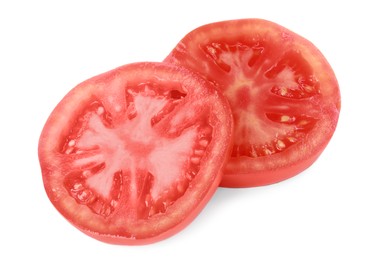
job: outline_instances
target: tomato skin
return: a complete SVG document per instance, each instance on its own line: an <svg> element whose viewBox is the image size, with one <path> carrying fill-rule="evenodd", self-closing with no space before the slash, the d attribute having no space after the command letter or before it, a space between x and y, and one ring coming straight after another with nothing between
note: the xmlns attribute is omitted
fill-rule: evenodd
<svg viewBox="0 0 378 260"><path fill-rule="evenodd" d="M224 174L220 186L225 187L242 188L255 187L269 185L286 180L300 173L308 168L316 161L323 151L327 145L326 142L323 147L319 147L317 153L311 154L311 156L298 162L294 166L294 164L279 168L272 169L261 171L255 170L252 174L249 170L247 173L233 174ZM234 166L235 161L231 160L228 164L227 168L228 167L232 170Z"/></svg>
<svg viewBox="0 0 378 260"><path fill-rule="evenodd" d="M340 90L333 70L323 55L310 41L275 23L260 19L240 19L213 23L199 27L190 32L181 40L164 61L191 69L201 74L223 92L230 102L235 122L233 153L227 165L221 186L226 187L252 187L276 183L294 176L306 169L318 158L329 142L336 128L341 106ZM311 122L305 127L301 126L300 120Z"/></svg>
<svg viewBox="0 0 378 260"><path fill-rule="evenodd" d="M222 178L223 169L230 152L233 123L230 109L227 101L211 85L196 74L183 68L161 63L135 63L120 67L85 81L70 91L55 108L49 117L40 136L38 152L45 190L51 202L62 215L72 224L87 235L106 243L128 245L142 245L156 242L174 235L188 225L206 205L216 190ZM145 175L137 175L135 179L125 169L119 174L114 176L110 198L118 198L115 204L108 202L111 207L103 208L97 213L92 201L78 201L83 197L83 193L72 193L72 189L83 184L92 183L86 179L85 168L90 166L86 164L80 164L80 160L86 160L85 150L79 152L70 150L72 146L80 150L83 143L97 144L94 151L104 150L101 159L107 157L105 148L122 147L116 142L102 148L101 138L106 134L106 146L112 132L124 134L116 129L130 129L123 121L134 122L138 117L143 118L151 107L152 101L161 102L166 99L175 105L162 117L155 113L153 131L162 140L157 140L157 144L173 141L191 131L202 138L200 130L204 121L212 130L211 137L204 146L203 141L195 142L193 147L201 146L201 163L190 157L183 162L183 166L192 167L188 160L192 160L195 167L199 167L195 175L188 180L178 175L186 186L180 188L178 182L166 187L170 195L169 205L160 212L153 212L151 216L146 216L147 204L159 203L151 199L153 187L157 185L157 176L150 182L148 178L140 180ZM124 88L133 90L129 93L141 99L146 98L151 101L137 117L126 119L125 113L132 113L124 104ZM142 147L135 146L133 156L139 159L138 150L143 156L140 164L134 171L144 167L145 158L150 158ZM100 117L111 126L90 127L98 121L90 118L97 118ZM90 168L99 172L104 171L109 163L104 159L105 163ZM146 83L151 89L144 90L140 85ZM97 160L97 155L91 158L90 164ZM186 189L184 193L176 194L179 189ZM180 91L186 93L182 97L176 94ZM135 94L135 88L140 90L142 94ZM126 151L132 144L127 141ZM144 129L135 130L136 135ZM142 143L148 138L144 134ZM119 164L125 168L133 166ZM96 190L89 185L93 194ZM157 157L161 161L167 157ZM100 99L102 106L97 105ZM108 201L104 198L101 203ZM114 189L121 190L114 193Z"/></svg>

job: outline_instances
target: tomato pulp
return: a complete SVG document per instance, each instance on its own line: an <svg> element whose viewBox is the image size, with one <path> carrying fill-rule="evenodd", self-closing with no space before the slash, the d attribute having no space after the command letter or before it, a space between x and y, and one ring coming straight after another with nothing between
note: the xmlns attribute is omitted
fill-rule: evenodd
<svg viewBox="0 0 378 260"><path fill-rule="evenodd" d="M190 223L204 206L216 190L222 178L222 169L226 162L231 147L233 119L227 100L222 96L204 79L185 69L162 63L136 63L123 66L85 81L77 86L67 94L52 112L45 125L39 141L39 157L45 189L51 201L61 214L75 226L88 235L105 242L117 244L143 244L155 242L173 235Z"/></svg>
<svg viewBox="0 0 378 260"><path fill-rule="evenodd" d="M247 187L271 184L292 177L310 166L326 147L336 128L340 109L340 94L338 84L332 68L318 49L306 39L275 23L259 19L244 19L219 22L202 26L192 31L182 39L164 61L186 67L199 73L214 84L225 94L231 105L235 126L232 156L227 165L225 174L221 185L227 187Z"/></svg>

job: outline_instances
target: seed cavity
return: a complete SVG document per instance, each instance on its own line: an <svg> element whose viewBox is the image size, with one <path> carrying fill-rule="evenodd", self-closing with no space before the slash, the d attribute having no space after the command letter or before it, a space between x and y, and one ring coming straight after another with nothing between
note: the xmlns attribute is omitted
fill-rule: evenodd
<svg viewBox="0 0 378 260"><path fill-rule="evenodd" d="M234 157L239 157L244 156L248 157L255 158L272 155L283 151L287 149L291 146L296 143L300 140L304 138L305 134L300 130L296 130L298 131L293 131L286 134L282 136L277 136L272 142L259 145L257 144L250 144L234 145L231 156Z"/></svg>
<svg viewBox="0 0 378 260"><path fill-rule="evenodd" d="M130 120L136 117L137 115L136 107L135 106L134 102L130 102L132 103L129 103L126 113L129 120L130 118Z"/></svg>
<svg viewBox="0 0 378 260"><path fill-rule="evenodd" d="M202 157L204 156L211 140L212 128L205 123L204 123L196 127L197 131L197 137L193 146L192 154L186 160L188 167L185 171L181 172L173 182L168 189L159 191L159 194L154 193L154 184L160 185L153 178L150 180L144 181L143 188L140 192L140 201L138 202L137 211L138 218L150 218L156 215L161 214L167 211L171 205L173 205L179 198L183 196L191 184L190 184L196 177L199 172ZM179 98L179 93L172 93L175 97Z"/></svg>
<svg viewBox="0 0 378 260"><path fill-rule="evenodd" d="M200 47L205 54L208 58L212 59L212 63L217 65L221 69L228 74L232 70L238 70L238 66L240 68L247 66L252 67L259 59L264 50L264 48L260 46L260 39L254 38L252 43L248 44L248 45L241 42L236 42L231 44L227 43L211 42L201 46Z"/></svg>
<svg viewBox="0 0 378 260"><path fill-rule="evenodd" d="M96 174L104 167L104 164L100 164L95 166L90 169L83 170L82 172L75 172L69 173L66 177L64 182L64 186L71 196L78 203L86 206L95 213L103 217L109 216L115 209L119 202L120 197L122 192L122 180L120 171L114 174L112 193L109 198L105 198L98 194L86 184L87 178Z"/></svg>

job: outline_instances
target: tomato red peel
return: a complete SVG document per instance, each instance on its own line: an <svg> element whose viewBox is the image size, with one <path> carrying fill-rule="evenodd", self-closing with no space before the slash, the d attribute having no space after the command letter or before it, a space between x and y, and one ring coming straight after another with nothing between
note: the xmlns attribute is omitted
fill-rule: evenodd
<svg viewBox="0 0 378 260"><path fill-rule="evenodd" d="M144 244L156 242L171 236L187 226L200 212L216 190L222 177L222 171L230 151L233 121L227 100L215 90L208 82L197 75L185 69L161 63L136 63L123 66L90 79L78 85L65 96L52 112L45 125L40 138L38 151L44 184L48 196L55 207L66 219L83 232L101 241L116 244Z"/></svg>
<svg viewBox="0 0 378 260"><path fill-rule="evenodd" d="M287 179L299 173L311 165L322 152L331 138L336 128L341 104L338 83L331 67L323 55L310 41L275 23L260 19L241 19L208 24L195 29L183 38L166 58L165 62L186 67L199 73L223 92L230 102L235 122L234 143L231 159L229 160L221 186L228 187L250 187L271 184Z"/></svg>

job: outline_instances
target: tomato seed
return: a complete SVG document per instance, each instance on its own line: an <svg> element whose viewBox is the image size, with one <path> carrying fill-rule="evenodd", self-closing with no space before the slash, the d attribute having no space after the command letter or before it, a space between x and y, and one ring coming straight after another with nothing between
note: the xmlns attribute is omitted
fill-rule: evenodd
<svg viewBox="0 0 378 260"><path fill-rule="evenodd" d="M255 147L251 145L251 149L250 156L254 158L258 157L258 155Z"/></svg>
<svg viewBox="0 0 378 260"><path fill-rule="evenodd" d="M282 115L280 121L283 122L289 122L291 118L290 117L286 115Z"/></svg>
<svg viewBox="0 0 378 260"><path fill-rule="evenodd" d="M278 140L276 144L276 148L280 151L283 150L286 146L284 142L280 140Z"/></svg>
<svg viewBox="0 0 378 260"><path fill-rule="evenodd" d="M148 216L151 217L156 214L156 209L153 207L151 207L149 211L149 212Z"/></svg>
<svg viewBox="0 0 378 260"><path fill-rule="evenodd" d="M307 120L301 120L298 124L299 126L303 126L308 124L310 122Z"/></svg>
<svg viewBox="0 0 378 260"><path fill-rule="evenodd" d="M187 180L191 181L195 177L196 173L192 171L188 171L190 172L186 172L185 176Z"/></svg>
<svg viewBox="0 0 378 260"><path fill-rule="evenodd" d="M105 216L109 216L111 212L111 208L108 206L104 204L100 212L101 215Z"/></svg>
<svg viewBox="0 0 378 260"><path fill-rule="evenodd" d="M279 91L279 93L280 95L285 97L288 93L288 91L286 87L282 87Z"/></svg>
<svg viewBox="0 0 378 260"><path fill-rule="evenodd" d="M306 92L311 93L315 91L315 88L312 86L307 85L303 85L302 87Z"/></svg>
<svg viewBox="0 0 378 260"><path fill-rule="evenodd" d="M192 161L190 162L196 165L198 165L200 162L200 158L198 157L192 157L190 160Z"/></svg>
<svg viewBox="0 0 378 260"><path fill-rule="evenodd" d="M92 194L92 192L90 190L86 189L78 193L77 198L82 202L87 202L90 198Z"/></svg>
<svg viewBox="0 0 378 260"><path fill-rule="evenodd" d="M205 152L204 150L200 149L195 149L194 151L194 155L201 156L203 156Z"/></svg>
<svg viewBox="0 0 378 260"><path fill-rule="evenodd" d="M103 107L98 107L96 112L97 112L98 115L102 115L105 111Z"/></svg>
<svg viewBox="0 0 378 260"><path fill-rule="evenodd" d="M292 143L296 142L297 140L297 138L293 137L289 136L291 137L287 137L287 140Z"/></svg>
<svg viewBox="0 0 378 260"><path fill-rule="evenodd" d="M71 154L73 152L74 148L75 147L70 146L66 148L68 149L65 150L65 154Z"/></svg>
<svg viewBox="0 0 378 260"><path fill-rule="evenodd" d="M83 189L83 185L80 183L75 183L73 186L72 192L73 191L77 191Z"/></svg>
<svg viewBox="0 0 378 260"><path fill-rule="evenodd" d="M199 145L203 147L207 147L209 143L209 141L205 139L201 139L199 142Z"/></svg>
<svg viewBox="0 0 378 260"><path fill-rule="evenodd" d="M87 177L91 176L91 171L87 170L86 170L82 172L83 177L89 178Z"/></svg>
<svg viewBox="0 0 378 260"><path fill-rule="evenodd" d="M118 204L118 201L114 200L111 200L110 205L115 208Z"/></svg>
<svg viewBox="0 0 378 260"><path fill-rule="evenodd" d="M165 213L167 209L168 205L168 202L163 202L160 210L161 213Z"/></svg>
<svg viewBox="0 0 378 260"><path fill-rule="evenodd" d="M265 155L271 155L273 153L270 149L266 148L264 148L263 151Z"/></svg>

